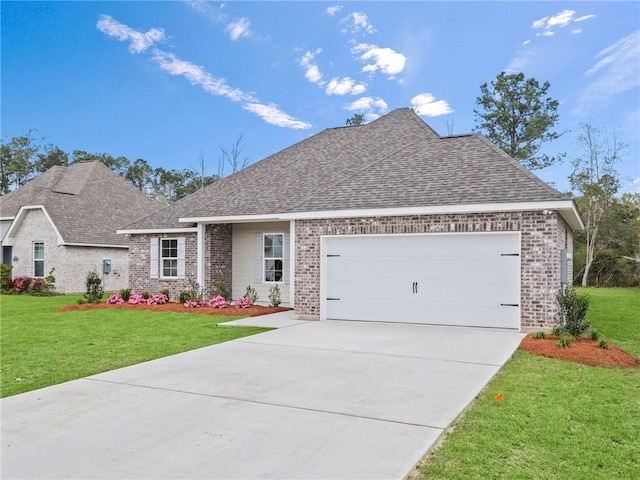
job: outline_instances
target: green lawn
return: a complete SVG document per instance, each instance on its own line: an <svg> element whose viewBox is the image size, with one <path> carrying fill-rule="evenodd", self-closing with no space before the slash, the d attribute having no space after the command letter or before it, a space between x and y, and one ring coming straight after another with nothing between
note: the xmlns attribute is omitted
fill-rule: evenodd
<svg viewBox="0 0 640 480"><path fill-rule="evenodd" d="M440 448L427 457L416 474L416 479L640 479L640 368L626 369L594 367L536 356L518 350L514 356L481 394L472 407L461 417ZM607 340L636 355L640 354L640 289L587 289L592 304L588 317L594 326ZM503 393L506 400L499 402L493 400L498 393Z"/></svg>
<svg viewBox="0 0 640 480"><path fill-rule="evenodd" d="M104 309L68 312L55 312L59 307L74 303L80 296L35 297L25 296L0 295L0 328L1 396L5 397L86 376L197 348L227 341L265 331L261 328L218 327L217 323L231 320L237 317L166 313L161 313L139 310L110 310Z"/></svg>

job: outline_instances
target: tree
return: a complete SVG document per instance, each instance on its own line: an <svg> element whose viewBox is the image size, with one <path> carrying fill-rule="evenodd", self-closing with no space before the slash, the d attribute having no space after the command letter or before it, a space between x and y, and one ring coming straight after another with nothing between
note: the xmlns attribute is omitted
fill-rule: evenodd
<svg viewBox="0 0 640 480"><path fill-rule="evenodd" d="M346 120L346 125L349 126L355 126L360 125L365 123L364 116L361 114L354 114L352 117Z"/></svg>
<svg viewBox="0 0 640 480"><path fill-rule="evenodd" d="M481 107L481 111L474 109L476 125L474 132L484 133L505 152L531 170L542 169L562 161L563 155L552 157L540 153L542 143L558 139L562 134L551 131L558 119L557 109L559 102L546 95L551 85L546 81L542 86L533 78L525 78L523 73L511 74L501 72L491 84L484 83L480 88L481 94L476 100L476 104Z"/></svg>
<svg viewBox="0 0 640 480"><path fill-rule="evenodd" d="M0 194L6 194L14 188L19 188L33 178L34 169L34 165L37 155L41 148L38 142L42 139L34 137L36 130L32 129L21 136L13 137L9 143L2 143L0 150Z"/></svg>
<svg viewBox="0 0 640 480"><path fill-rule="evenodd" d="M124 178L136 188L143 192L147 192L152 189L154 182L154 169L150 166L146 160L139 158L130 165L124 175Z"/></svg>
<svg viewBox="0 0 640 480"><path fill-rule="evenodd" d="M105 153L95 154L87 153L86 151L78 150L74 150L72 154L72 163L88 162L93 161L99 161L117 174L124 177L130 165L129 161L126 157L122 156L116 158L109 154Z"/></svg>
<svg viewBox="0 0 640 480"><path fill-rule="evenodd" d="M241 160L242 152L241 143L243 139L243 134L238 134L235 141L229 149L222 146L218 164L218 178L223 178L227 164L231 169L231 175L246 167L248 160L246 156Z"/></svg>
<svg viewBox="0 0 640 480"><path fill-rule="evenodd" d="M52 144L49 144L44 147L44 152L37 154L37 159L34 165L34 170L39 174L43 173L54 166L67 166L69 162L69 157L67 153Z"/></svg>
<svg viewBox="0 0 640 480"><path fill-rule="evenodd" d="M585 265L581 283L583 287L587 286L591 267L598 249L599 233L607 214L611 212L614 197L619 188L618 174L615 169L625 145L617 140L615 125L608 129L596 125L590 120L580 125L582 129L576 140L578 146L582 152L573 161L573 171L569 177L572 188L581 194L582 198L578 205L581 211L585 225L584 231L586 248Z"/></svg>

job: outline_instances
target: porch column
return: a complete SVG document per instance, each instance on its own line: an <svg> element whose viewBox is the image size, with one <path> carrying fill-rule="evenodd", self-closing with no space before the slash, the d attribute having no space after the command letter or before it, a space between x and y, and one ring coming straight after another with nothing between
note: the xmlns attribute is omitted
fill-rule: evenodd
<svg viewBox="0 0 640 480"><path fill-rule="evenodd" d="M294 308L295 290L295 274L296 252L296 241L295 220L290 220L289 244L289 252L290 256L289 263L289 303L291 308Z"/></svg>
<svg viewBox="0 0 640 480"><path fill-rule="evenodd" d="M196 261L197 259L196 268L196 280L202 290L206 290L205 279L205 240L206 224L202 223L197 223L197 250Z"/></svg>

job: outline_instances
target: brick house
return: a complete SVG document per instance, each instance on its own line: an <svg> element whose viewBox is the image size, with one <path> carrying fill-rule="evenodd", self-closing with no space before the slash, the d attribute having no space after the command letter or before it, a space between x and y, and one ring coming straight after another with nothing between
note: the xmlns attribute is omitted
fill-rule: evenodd
<svg viewBox="0 0 640 480"><path fill-rule="evenodd" d="M223 282L237 299L249 284L257 290L261 301L266 303L270 286L279 285L285 305L293 307L299 318L386 321L526 329L553 326L556 309L553 296L563 281L563 272L571 271L572 231L584 228L574 201L549 186L479 134L440 136L407 108L396 110L366 125L327 129L126 227L118 232L130 236L130 286L136 291L158 291L167 287L174 298L194 280L212 296L216 282Z"/></svg>
<svg viewBox="0 0 640 480"><path fill-rule="evenodd" d="M129 247L127 239L116 233L117 229L159 209L159 205L114 173L100 162L75 163L67 167L55 166L19 189L0 197L0 213L2 256L2 263L13 265L12 274L14 278L20 276L45 277L53 268L56 281L56 291L60 293L84 292L87 272L94 270L102 275L105 290L112 291L128 287L129 278ZM105 262L109 271L105 273Z"/></svg>

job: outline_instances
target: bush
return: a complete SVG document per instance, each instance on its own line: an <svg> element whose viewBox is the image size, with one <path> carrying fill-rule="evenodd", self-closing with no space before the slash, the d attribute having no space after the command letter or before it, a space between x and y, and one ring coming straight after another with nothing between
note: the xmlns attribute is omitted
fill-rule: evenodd
<svg viewBox="0 0 640 480"><path fill-rule="evenodd" d="M144 299L146 300L150 298L151 296L152 295L148 292L144 292L141 294Z"/></svg>
<svg viewBox="0 0 640 480"><path fill-rule="evenodd" d="M119 293L124 302L128 302L131 294L131 290L128 288L124 289L121 289Z"/></svg>
<svg viewBox="0 0 640 480"><path fill-rule="evenodd" d="M546 339L547 337L546 333L543 331L537 331L533 336L534 339Z"/></svg>
<svg viewBox="0 0 640 480"><path fill-rule="evenodd" d="M10 290L12 286L11 282L12 276L12 272L13 266L5 264L0 264L0 285L2 286L2 290Z"/></svg>
<svg viewBox="0 0 640 480"><path fill-rule="evenodd" d="M565 335L561 336L558 342L558 344L561 348L565 348L569 347L571 342L571 338L568 336Z"/></svg>
<svg viewBox="0 0 640 480"><path fill-rule="evenodd" d="M219 295L210 300L208 304L210 307L217 308L224 308L228 307L228 302L223 296Z"/></svg>
<svg viewBox="0 0 640 480"><path fill-rule="evenodd" d="M599 348L605 349L609 349L608 343L603 339L601 339L598 344Z"/></svg>
<svg viewBox="0 0 640 480"><path fill-rule="evenodd" d="M134 305L141 304L145 304L148 302L144 298L142 294L138 294L134 293L135 294L131 294L128 300L128 303Z"/></svg>
<svg viewBox="0 0 640 480"><path fill-rule="evenodd" d="M241 297L234 302L235 307L238 308L247 308L251 307L252 303L253 303L251 299L247 297Z"/></svg>
<svg viewBox="0 0 640 480"><path fill-rule="evenodd" d="M258 299L258 295L256 289L249 285L246 287L246 291L244 297L245 298L250 300L253 305L254 302L255 304Z"/></svg>
<svg viewBox="0 0 640 480"><path fill-rule="evenodd" d="M277 307L280 305L281 301L281 293L278 285L277 284L272 286L269 290L269 293L268 297L270 302L271 307Z"/></svg>
<svg viewBox="0 0 640 480"><path fill-rule="evenodd" d="M205 305L205 301L199 300L189 299L184 303L184 307L189 308L199 308L204 306Z"/></svg>
<svg viewBox="0 0 640 480"><path fill-rule="evenodd" d="M589 332L589 336L592 340L596 341L599 340L600 336L600 334L597 330L593 330L593 329Z"/></svg>
<svg viewBox="0 0 640 480"><path fill-rule="evenodd" d="M166 297L168 303L170 296L170 290L167 288L165 288L161 290L160 293Z"/></svg>
<svg viewBox="0 0 640 480"><path fill-rule="evenodd" d="M98 303L101 301L104 291L101 278L99 274L95 270L89 271L86 275L86 279L85 283L86 287L86 293L83 295L88 303Z"/></svg>
<svg viewBox="0 0 640 480"><path fill-rule="evenodd" d="M166 304L168 300L168 298L165 294L161 293L159 294L155 294L151 295L147 300L146 298L146 303L149 305L159 305Z"/></svg>
<svg viewBox="0 0 640 480"><path fill-rule="evenodd" d="M124 300L120 293L114 293L116 294L112 294L107 300L106 303L109 304L120 304L124 303Z"/></svg>
<svg viewBox="0 0 640 480"><path fill-rule="evenodd" d="M219 296L223 297L228 303L231 299L231 293L224 282L220 280L214 283L214 296Z"/></svg>
<svg viewBox="0 0 640 480"><path fill-rule="evenodd" d="M566 286L564 289L560 288L556 294L556 302L558 306L558 324L561 330L570 334L575 338L579 337L583 334L590 328L590 323L585 319L589 306L589 297L585 294L578 294L572 286Z"/></svg>
<svg viewBox="0 0 640 480"><path fill-rule="evenodd" d="M179 302L184 304L186 302L191 299L191 293L188 291L184 290L179 293Z"/></svg>

